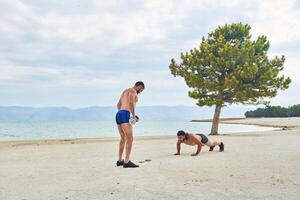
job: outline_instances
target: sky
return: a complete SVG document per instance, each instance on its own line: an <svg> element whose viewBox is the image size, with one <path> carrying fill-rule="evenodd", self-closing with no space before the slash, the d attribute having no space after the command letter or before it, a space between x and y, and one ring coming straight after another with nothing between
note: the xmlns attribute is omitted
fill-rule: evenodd
<svg viewBox="0 0 300 200"><path fill-rule="evenodd" d="M115 105L123 89L130 87L138 80L144 81L146 88L139 98L139 105L189 105L194 106L196 101L188 97L188 89L182 78L172 76L168 68L171 58L178 58L181 52L187 51L199 45L202 37L213 30L219 25L237 22L247 23L252 27L251 31L253 39L260 35L266 35L271 45L269 52L270 57L286 55L284 75L291 77L292 82L288 90L279 92L277 97L271 99L271 104L285 106L300 103L300 1L290 0L279 1L273 0L213 0L163 0L146 0L142 1L126 0L109 1L99 0L50 0L46 1L30 0L0 0L0 106L66 106L75 108L79 107Z"/></svg>

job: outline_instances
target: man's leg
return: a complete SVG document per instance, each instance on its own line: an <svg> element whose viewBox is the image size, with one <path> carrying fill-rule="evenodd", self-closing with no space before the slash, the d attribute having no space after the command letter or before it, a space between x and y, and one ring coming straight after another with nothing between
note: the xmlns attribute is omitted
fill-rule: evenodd
<svg viewBox="0 0 300 200"><path fill-rule="evenodd" d="M217 144L219 146L219 150L220 152L224 151L224 146L223 142L220 143L215 141L209 140L208 141L205 145L209 146L210 147L209 151L213 151L214 148Z"/></svg>
<svg viewBox="0 0 300 200"><path fill-rule="evenodd" d="M132 146L133 138L132 129L132 125L128 123L124 124L121 125L121 126L126 138L126 150L125 163L128 163L130 159L130 157Z"/></svg>
<svg viewBox="0 0 300 200"><path fill-rule="evenodd" d="M122 125L118 125L118 129L120 136L119 149L118 160L119 162L123 161L122 157L125 145L126 140L126 136L121 126Z"/></svg>
<svg viewBox="0 0 300 200"><path fill-rule="evenodd" d="M220 145L220 143L215 141L213 141L209 139L208 138L208 142L204 145L210 146L208 147L213 147L217 145Z"/></svg>

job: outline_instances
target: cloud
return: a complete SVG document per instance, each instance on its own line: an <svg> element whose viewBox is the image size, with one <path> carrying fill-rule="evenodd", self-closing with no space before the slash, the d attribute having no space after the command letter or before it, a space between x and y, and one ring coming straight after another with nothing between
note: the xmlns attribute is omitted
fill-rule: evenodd
<svg viewBox="0 0 300 200"><path fill-rule="evenodd" d="M187 93L188 89L185 85L182 79L178 79L171 76L168 71L140 72L120 72L120 73L96 71L90 71L80 67L73 69L66 69L42 67L12 67L4 67L0 69L0 91L1 96L6 97L0 100L0 105L32 105L39 106L48 105L55 106L66 105L72 107L79 107L83 105L114 105L123 90L127 88L132 87L135 82L141 80L146 84L146 89L140 98L140 105L159 105L163 104L172 105L178 105L185 101L190 102L194 101L187 97ZM178 96L178 92L185 95Z"/></svg>
<svg viewBox="0 0 300 200"><path fill-rule="evenodd" d="M130 72L122 71L118 73L109 71L100 71L90 70L83 67L66 68L54 67L39 67L17 66L1 63L2 67L0 69L0 80L3 85L8 84L12 84L18 86L26 84L31 85L43 85L43 87L55 88L60 87L94 88L111 89L131 87L135 82L140 80L145 82L148 89L156 91L171 90L175 88L185 88L182 80L179 80L170 75L169 70L154 71L146 73L142 71Z"/></svg>
<svg viewBox="0 0 300 200"><path fill-rule="evenodd" d="M286 43L291 41L300 40L300 15L299 8L296 7L296 0L280 1L282 0L276 0L274 1L252 1L253 4L256 5L254 9L249 10L244 13L244 16L248 18L250 23L251 24L256 35L263 35L261 34L267 35L272 44L279 44Z"/></svg>
<svg viewBox="0 0 300 200"><path fill-rule="evenodd" d="M195 101L187 97L188 89L182 79L172 77L169 72L168 67L171 58L177 58L183 52L195 47L200 43L201 37L206 35L219 25L240 21L251 24L254 38L265 33L271 42L270 56L283 54L287 57L285 73L291 76L294 81L290 89L281 93L275 98L273 102L289 103L283 95L287 95L291 99L299 100L299 95L288 92L299 90L298 77L300 34L299 24L300 18L300 8L295 0L279 1L238 0L194 1L169 0L161 1L151 0L137 1L133 0L121 1L117 0L107 1L73 1L69 0L63 1L54 0L48 1L39 1L1 0L0 5L0 93L2 97L0 105L12 104L45 105L71 104L75 106L97 104L111 105L118 96L122 89L130 86L137 80L144 80L147 86L147 90L142 98L145 105L166 104L178 104L193 105Z"/></svg>

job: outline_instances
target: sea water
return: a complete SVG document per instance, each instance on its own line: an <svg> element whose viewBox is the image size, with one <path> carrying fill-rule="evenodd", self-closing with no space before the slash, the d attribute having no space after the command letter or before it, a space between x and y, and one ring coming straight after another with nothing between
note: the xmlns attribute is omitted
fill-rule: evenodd
<svg viewBox="0 0 300 200"><path fill-rule="evenodd" d="M117 127L114 121L63 121L59 122L0 122L0 140L21 140L44 139L57 139L80 138L107 137L118 137L119 135ZM141 121L134 125L134 136L148 136L171 135L176 135L178 130L183 130L192 133L200 133L209 134L211 127L211 122L192 122L183 120L181 121ZM263 127L252 125L219 124L219 133L228 133L237 134L242 132L261 131L273 130L276 128L268 127Z"/></svg>

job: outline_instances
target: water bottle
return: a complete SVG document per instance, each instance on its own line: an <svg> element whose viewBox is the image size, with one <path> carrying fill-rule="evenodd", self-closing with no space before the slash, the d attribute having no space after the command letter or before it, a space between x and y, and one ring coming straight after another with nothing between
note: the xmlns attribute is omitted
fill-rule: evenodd
<svg viewBox="0 0 300 200"><path fill-rule="evenodd" d="M129 121L131 125L135 125L135 123L139 121L139 117L137 115L135 120L132 116L130 119L130 121Z"/></svg>

